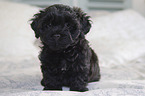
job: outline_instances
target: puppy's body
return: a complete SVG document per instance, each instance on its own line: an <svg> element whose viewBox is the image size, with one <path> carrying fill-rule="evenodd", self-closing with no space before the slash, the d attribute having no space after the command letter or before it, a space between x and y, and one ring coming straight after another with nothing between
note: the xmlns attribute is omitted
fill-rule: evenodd
<svg viewBox="0 0 145 96"><path fill-rule="evenodd" d="M41 53L39 56L39 58L42 64L41 67L43 75L43 79L42 79L41 83L44 87L44 90L62 90L62 86L66 86L70 87L70 90L75 91L85 91L89 90L86 87L86 86L88 82L97 81L100 79L100 71L97 57L93 50L89 47L88 42L85 38L85 36L84 35L88 33L90 29L91 25L88 19L90 18L78 8L70 8L69 6L61 5L54 5L49 7L37 14L35 16L31 25L33 30L35 31L35 33L36 37L41 39L43 45Z"/></svg>

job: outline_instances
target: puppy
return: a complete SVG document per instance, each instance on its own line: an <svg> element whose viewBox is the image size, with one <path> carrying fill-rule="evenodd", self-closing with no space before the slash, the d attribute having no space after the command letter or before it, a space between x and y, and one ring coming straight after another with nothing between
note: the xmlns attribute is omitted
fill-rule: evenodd
<svg viewBox="0 0 145 96"><path fill-rule="evenodd" d="M71 91L78 91L83 92L88 90L87 86L86 88L88 82L97 81L99 81L100 77L100 69L98 63L98 59L96 55L93 50L89 47L88 42L85 38L85 36L89 31L91 26L89 18L91 18L85 14L80 8L72 7L74 8L72 8L68 6L59 4L55 4L55 5L50 6L47 8L34 15L34 17L32 20L31 26L35 33L36 38L40 38L43 44L41 54L40 52L39 58L41 62L41 69L43 76L41 83L44 87L44 90L62 90L63 85L64 86L69 86Z"/></svg>

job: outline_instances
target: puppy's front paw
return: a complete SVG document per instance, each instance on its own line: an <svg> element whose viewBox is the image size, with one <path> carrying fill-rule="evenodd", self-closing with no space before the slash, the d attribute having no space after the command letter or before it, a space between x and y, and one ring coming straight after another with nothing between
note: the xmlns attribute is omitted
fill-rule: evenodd
<svg viewBox="0 0 145 96"><path fill-rule="evenodd" d="M76 91L83 92L88 91L88 88L85 87L81 88L76 88L74 87L69 89L72 91Z"/></svg>
<svg viewBox="0 0 145 96"><path fill-rule="evenodd" d="M44 89L44 91L49 90L60 90L61 92L62 88L56 88L52 87L54 88L50 87L52 88L48 87L44 87L43 91Z"/></svg>

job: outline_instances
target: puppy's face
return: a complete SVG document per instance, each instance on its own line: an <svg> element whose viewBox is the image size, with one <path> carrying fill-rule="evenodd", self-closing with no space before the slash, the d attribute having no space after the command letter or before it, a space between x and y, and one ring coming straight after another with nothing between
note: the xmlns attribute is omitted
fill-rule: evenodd
<svg viewBox="0 0 145 96"><path fill-rule="evenodd" d="M44 11L40 11L40 13L36 14L31 25L33 30L35 31L35 35L38 39L40 36L41 41L51 49L54 50L61 50L66 48L70 46L75 42L76 42L77 38L83 33L81 33L82 29L81 20L78 20L81 18L78 18L77 12L73 9L67 6L61 5L54 5L47 8Z"/></svg>
<svg viewBox="0 0 145 96"><path fill-rule="evenodd" d="M50 49L55 50L59 50L64 49L71 45L71 44L75 42L75 41L78 37L80 34L80 27L79 23L75 17L73 17L74 15L67 12L61 13L60 14L57 10L55 13L49 11L42 19L40 28L39 29L40 34L39 34L41 41L45 43L45 44L49 46Z"/></svg>

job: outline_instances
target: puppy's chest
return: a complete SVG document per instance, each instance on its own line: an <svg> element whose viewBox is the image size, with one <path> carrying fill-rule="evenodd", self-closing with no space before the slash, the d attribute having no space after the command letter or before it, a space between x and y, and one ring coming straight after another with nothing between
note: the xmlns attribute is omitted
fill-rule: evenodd
<svg viewBox="0 0 145 96"><path fill-rule="evenodd" d="M63 52L64 56L63 58L69 63L74 63L78 57L79 53L78 55L78 50L74 49L70 50L66 50Z"/></svg>
<svg viewBox="0 0 145 96"><path fill-rule="evenodd" d="M57 71L63 71L64 72L70 70L68 69L72 69L70 68L74 65L73 64L77 62L78 56L78 52L75 50L69 50L65 51L62 53L58 55L57 54L55 58L53 58L53 63L51 63L55 65L52 65L56 67L54 68L57 68Z"/></svg>

